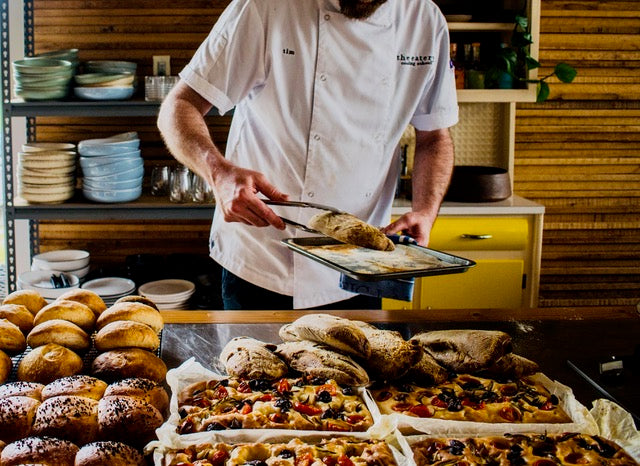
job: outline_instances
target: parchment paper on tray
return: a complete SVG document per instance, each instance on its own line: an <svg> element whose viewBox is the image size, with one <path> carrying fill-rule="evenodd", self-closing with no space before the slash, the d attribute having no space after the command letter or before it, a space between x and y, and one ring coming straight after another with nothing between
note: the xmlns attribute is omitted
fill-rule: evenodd
<svg viewBox="0 0 640 466"><path fill-rule="evenodd" d="M606 399L598 399L593 402L593 406L590 412L594 418L598 426L600 435L615 442L623 448L631 456L640 464L640 432L635 428L635 424L631 414L615 403Z"/></svg>
<svg viewBox="0 0 640 466"><path fill-rule="evenodd" d="M569 423L488 423L469 421L463 421L413 417L401 414L393 414L389 416L395 417L399 429L403 432L418 432L433 435L441 436L464 435L472 431L478 435L502 435L506 432L515 433L550 433L579 432L596 435L599 431L595 420L587 408L578 401L570 388L556 381L553 381L540 372L529 378L535 381L540 381L550 392L558 397L560 407L569 415L573 422Z"/></svg>

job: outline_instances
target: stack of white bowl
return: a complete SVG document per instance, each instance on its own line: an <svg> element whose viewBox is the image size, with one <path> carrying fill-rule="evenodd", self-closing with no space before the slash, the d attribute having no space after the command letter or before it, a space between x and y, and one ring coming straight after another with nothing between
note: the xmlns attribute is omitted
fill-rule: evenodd
<svg viewBox="0 0 640 466"><path fill-rule="evenodd" d="M111 306L120 298L134 293L136 286L132 280L119 277L101 277L85 282L80 288L95 292L101 297L107 306Z"/></svg>
<svg viewBox="0 0 640 466"><path fill-rule="evenodd" d="M50 251L33 256L31 267L31 271L46 271L54 273L58 273L63 272L67 274L71 274L81 279L85 277L89 272L90 266L90 252L83 250L70 250L56 250Z"/></svg>
<svg viewBox="0 0 640 466"><path fill-rule="evenodd" d="M31 142L22 145L22 151L18 153L18 194L27 201L33 203L60 203L69 199L74 195L75 187L76 156L75 145L70 143Z"/></svg>
<svg viewBox="0 0 640 466"><path fill-rule="evenodd" d="M195 284L187 280L175 279L164 279L145 283L138 288L139 294L148 298L154 302L159 309L186 309L188 303L195 290Z"/></svg>
<svg viewBox="0 0 640 466"><path fill-rule="evenodd" d="M13 67L13 74L15 83L14 88L15 94L27 101L52 100L65 98L68 94L70 86L75 70L76 65L71 61L45 57L29 57L21 60L17 60L12 63Z"/></svg>
<svg viewBox="0 0 640 466"><path fill-rule="evenodd" d="M89 61L84 64L84 74L76 76L76 81L77 85L74 89L74 94L80 98L94 100L118 100L127 99L133 96L136 86L136 74L137 66L136 62L120 61L99 60L97 61Z"/></svg>
<svg viewBox="0 0 640 466"><path fill-rule="evenodd" d="M140 142L136 132L128 132L115 135L108 138L84 140L78 144L79 160L83 175L83 193L86 198L93 201L107 203L130 202L140 197L142 190L142 183L144 172L144 164L139 147Z"/></svg>
<svg viewBox="0 0 640 466"><path fill-rule="evenodd" d="M49 302L54 300L67 291L79 287L79 278L71 273L65 272L61 272L46 270L37 270L35 271L30 271L19 274L17 278L17 288L22 290L26 289L36 291ZM69 282L69 286L56 288L51 279L52 275L57 275L64 273Z"/></svg>

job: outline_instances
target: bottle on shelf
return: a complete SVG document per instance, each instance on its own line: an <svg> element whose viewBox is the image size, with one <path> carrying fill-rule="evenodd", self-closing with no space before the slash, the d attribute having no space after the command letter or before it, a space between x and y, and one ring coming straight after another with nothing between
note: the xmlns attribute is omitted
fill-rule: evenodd
<svg viewBox="0 0 640 466"><path fill-rule="evenodd" d="M464 77L465 73L464 66L464 62L459 59L460 54L458 48L458 44L454 42L450 44L450 54L452 63L454 67L455 77L456 89L464 89Z"/></svg>
<svg viewBox="0 0 640 466"><path fill-rule="evenodd" d="M470 89L485 89L485 74L483 65L481 61L480 50L480 42L475 42L471 44L471 59L467 69L465 71L465 88Z"/></svg>

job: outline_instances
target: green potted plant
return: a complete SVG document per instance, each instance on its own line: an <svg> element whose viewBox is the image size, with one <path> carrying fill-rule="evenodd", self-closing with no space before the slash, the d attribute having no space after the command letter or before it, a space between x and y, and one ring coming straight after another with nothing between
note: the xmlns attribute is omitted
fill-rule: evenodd
<svg viewBox="0 0 640 466"><path fill-rule="evenodd" d="M510 44L504 44L497 53L495 63L488 71L488 78L497 88L502 80L511 80L525 84L534 82L537 86L536 97L537 102L544 102L549 96L549 85L546 80L555 75L561 82L571 83L577 74L576 70L571 66L565 63L558 63L550 74L534 79L529 79L529 70L540 68L540 63L530 55L530 46L533 42L528 26L528 20L526 16L516 15L514 28L511 37Z"/></svg>

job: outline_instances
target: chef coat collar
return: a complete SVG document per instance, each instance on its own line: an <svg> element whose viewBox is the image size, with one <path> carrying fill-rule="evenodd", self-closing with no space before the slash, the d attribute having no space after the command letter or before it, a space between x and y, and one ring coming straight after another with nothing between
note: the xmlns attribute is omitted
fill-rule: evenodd
<svg viewBox="0 0 640 466"><path fill-rule="evenodd" d="M389 26L391 21L390 19L391 15L391 4L393 0L387 0L387 2L382 5L368 18L361 20L356 20L369 24L381 26ZM320 4L325 10L340 14L340 7L339 0L321 0Z"/></svg>

